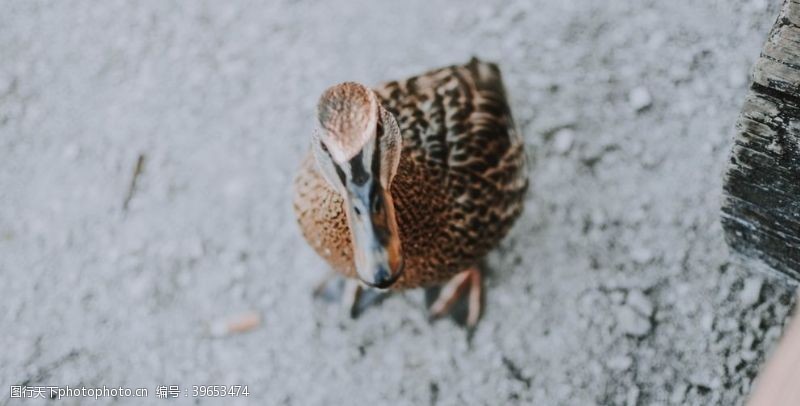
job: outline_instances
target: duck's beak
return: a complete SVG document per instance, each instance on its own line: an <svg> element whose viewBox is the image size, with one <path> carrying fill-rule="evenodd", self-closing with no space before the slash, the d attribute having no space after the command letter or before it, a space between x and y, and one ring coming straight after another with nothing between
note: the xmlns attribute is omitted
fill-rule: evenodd
<svg viewBox="0 0 800 406"><path fill-rule="evenodd" d="M378 182L369 182L362 186L349 185L349 199L346 199L357 274L359 279L370 286L382 289L390 287L402 274L403 266L400 239L398 234L393 202L390 194L384 190Z"/></svg>

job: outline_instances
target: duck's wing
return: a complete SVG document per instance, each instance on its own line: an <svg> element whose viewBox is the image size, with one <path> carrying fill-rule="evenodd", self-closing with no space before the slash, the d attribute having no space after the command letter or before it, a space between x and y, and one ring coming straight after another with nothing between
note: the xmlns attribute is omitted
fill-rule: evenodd
<svg viewBox="0 0 800 406"><path fill-rule="evenodd" d="M426 165L435 176L440 176L444 182L462 192L462 180L466 180L471 184L479 183L485 191L523 194L527 186L524 167L525 157L523 142L514 124L498 66L473 58L469 63L442 68L401 81L388 82L375 89L385 107L396 116L402 132L404 145L403 153L409 155L417 163ZM482 190L470 186L473 194ZM470 190L463 190L465 194L470 195Z"/></svg>

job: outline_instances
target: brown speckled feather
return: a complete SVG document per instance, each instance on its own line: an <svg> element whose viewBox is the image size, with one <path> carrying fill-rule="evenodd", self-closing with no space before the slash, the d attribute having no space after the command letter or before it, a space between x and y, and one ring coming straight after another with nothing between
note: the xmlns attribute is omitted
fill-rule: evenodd
<svg viewBox="0 0 800 406"><path fill-rule="evenodd" d="M391 288L410 288L442 283L461 270L473 265L499 243L520 213L527 185L523 142L513 123L497 65L474 60L465 65L443 68L401 81L389 82L374 89L382 106L396 117L403 137L403 148L398 169L390 189L394 201L405 261L405 272ZM336 270L350 277L355 276L349 230L342 199L326 182L317 170L313 156L309 154L296 177L294 206L303 234L312 247Z"/></svg>

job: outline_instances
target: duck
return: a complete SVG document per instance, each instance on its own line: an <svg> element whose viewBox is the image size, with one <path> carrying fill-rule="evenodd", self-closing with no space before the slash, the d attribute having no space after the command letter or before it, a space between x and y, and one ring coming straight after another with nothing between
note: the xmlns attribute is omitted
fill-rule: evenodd
<svg viewBox="0 0 800 406"><path fill-rule="evenodd" d="M524 141L515 125L498 65L473 58L468 63L440 68L402 80L390 81L371 88L356 82L339 83L324 90L316 106L316 120L308 151L294 179L293 208L304 239L329 266L348 281L347 291L355 298L363 288L391 291L418 288L441 287L429 310L432 317L444 316L462 296L467 302L467 325L473 328L481 317L483 297L481 261L507 234L522 211L528 184Z"/></svg>

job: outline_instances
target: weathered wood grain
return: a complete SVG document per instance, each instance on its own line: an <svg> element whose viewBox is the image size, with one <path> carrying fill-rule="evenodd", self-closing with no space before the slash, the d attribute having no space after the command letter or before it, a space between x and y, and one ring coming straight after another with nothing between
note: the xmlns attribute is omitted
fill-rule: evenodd
<svg viewBox="0 0 800 406"><path fill-rule="evenodd" d="M752 86L743 106L737 125L737 133L728 169L725 175L722 211L722 222L728 243L733 249L746 255L758 258L794 278L800 279L800 1L786 0L766 42L754 69Z"/></svg>

